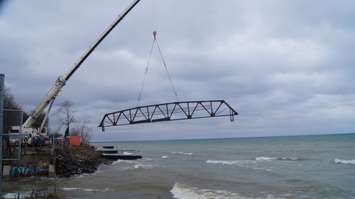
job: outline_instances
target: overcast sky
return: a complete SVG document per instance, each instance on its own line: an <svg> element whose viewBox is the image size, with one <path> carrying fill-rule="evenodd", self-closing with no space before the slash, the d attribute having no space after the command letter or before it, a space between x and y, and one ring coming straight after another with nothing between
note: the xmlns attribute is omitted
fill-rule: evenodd
<svg viewBox="0 0 355 199"><path fill-rule="evenodd" d="M94 130L94 141L110 140L196 138L338 133L355 132L355 1L351 0L296 0L193 0L143 0L109 36L87 60L69 81L57 99L56 104L66 100L74 101L77 119L89 121ZM58 1L37 0L29 1L7 1L0 10L0 72L6 74L6 85L26 111L30 111L39 103L58 76L66 72L82 53L131 1L127 0L81 1L64 0ZM96 128L104 113L135 106L151 42L153 30L157 30L160 43L181 99L226 99L240 114L232 124L227 118L161 123L114 128L103 134ZM175 99L167 77L155 54L148 76L142 104L167 102ZM51 118L55 120L56 115L52 113Z"/></svg>

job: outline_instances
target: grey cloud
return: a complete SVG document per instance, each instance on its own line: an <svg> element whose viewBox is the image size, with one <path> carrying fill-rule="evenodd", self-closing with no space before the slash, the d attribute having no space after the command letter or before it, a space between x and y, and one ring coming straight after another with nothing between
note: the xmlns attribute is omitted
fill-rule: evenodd
<svg viewBox="0 0 355 199"><path fill-rule="evenodd" d="M353 78L355 60L354 56L355 4L352 0L330 1L293 1L273 0L269 1L253 0L220 1L204 0L193 1L149 0L140 3L116 30L106 39L68 83L58 98L58 102L68 99L75 102L78 116L89 119L94 130L103 113L136 105L136 99L143 77L148 51L152 41L152 31L158 29L159 39L181 99L205 99L224 98L237 108L240 115L235 123L229 123L223 119L211 121L207 120L151 125L141 125L112 130L106 134L94 134L97 140L107 139L112 136L118 139L151 139L251 136L321 133L353 132L355 128L353 124L355 118L354 97L355 84ZM23 1L14 1L8 2L1 13L0 24L0 71L6 73L7 86L11 88L18 101L29 111L35 106L47 91L58 75L64 73L68 68L130 1L96 1L60 1L56 2L44 1L31 2ZM155 57L149 72L142 103L156 103L175 100L163 68ZM156 4L152 12L152 3Z"/></svg>

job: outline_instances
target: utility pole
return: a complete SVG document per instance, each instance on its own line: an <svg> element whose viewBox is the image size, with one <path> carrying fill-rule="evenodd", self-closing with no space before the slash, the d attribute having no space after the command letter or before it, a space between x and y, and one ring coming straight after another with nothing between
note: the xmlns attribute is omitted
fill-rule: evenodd
<svg viewBox="0 0 355 199"><path fill-rule="evenodd" d="M0 198L4 198L1 196L3 195L2 190L2 186L3 178L2 180L3 174L3 163L2 165L3 154L2 149L3 137L4 131L3 133L4 112L4 90L5 90L4 86L4 82L5 76L4 74L0 74Z"/></svg>

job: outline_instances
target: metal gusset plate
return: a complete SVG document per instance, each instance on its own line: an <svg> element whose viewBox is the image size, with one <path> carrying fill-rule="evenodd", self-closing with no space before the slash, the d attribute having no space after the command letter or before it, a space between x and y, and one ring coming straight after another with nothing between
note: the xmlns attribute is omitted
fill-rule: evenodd
<svg viewBox="0 0 355 199"><path fill-rule="evenodd" d="M234 121L234 116L239 114L227 103L223 100L206 100L202 101L181 101L166 103L141 106L109 113L105 114L99 125L102 129L103 132L106 127L110 127L136 124L157 122L168 121L172 121L193 119L197 119L215 117L224 117L229 116L231 121Z"/></svg>

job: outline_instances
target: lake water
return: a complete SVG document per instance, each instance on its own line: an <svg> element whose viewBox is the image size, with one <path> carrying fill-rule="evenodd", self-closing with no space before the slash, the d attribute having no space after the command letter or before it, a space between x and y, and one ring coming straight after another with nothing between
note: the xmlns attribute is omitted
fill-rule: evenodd
<svg viewBox="0 0 355 199"><path fill-rule="evenodd" d="M163 141L104 143L117 145L121 148L139 150L144 159L136 161L117 161L110 165L102 165L96 173L87 175L76 176L69 179L60 179L58 183L61 191L69 198L128 198L152 199L163 198L190 199L225 199L282 198L355 198L355 134L345 135L300 136L280 137L254 138L213 139L201 140Z"/></svg>

